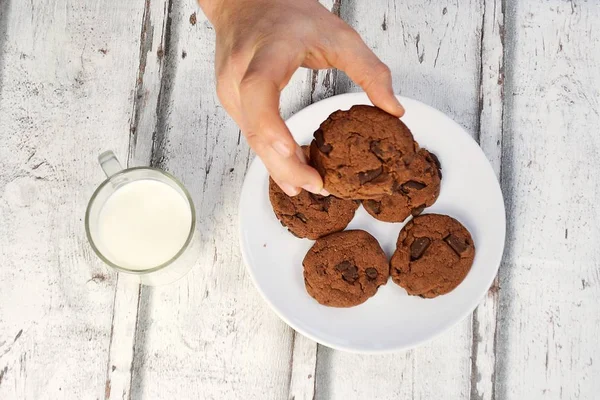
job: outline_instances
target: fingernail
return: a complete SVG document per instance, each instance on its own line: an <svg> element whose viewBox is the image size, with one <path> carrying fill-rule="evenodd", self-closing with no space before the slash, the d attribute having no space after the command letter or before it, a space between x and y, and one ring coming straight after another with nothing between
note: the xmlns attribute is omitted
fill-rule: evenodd
<svg viewBox="0 0 600 400"><path fill-rule="evenodd" d="M304 152L301 147L297 147L296 152L295 152L300 161L306 164L307 163L307 159L304 153Z"/></svg>
<svg viewBox="0 0 600 400"><path fill-rule="evenodd" d="M292 155L293 150L287 145L283 142L279 141L275 141L272 145L272 146L275 150L279 154L284 157L288 157Z"/></svg>
<svg viewBox="0 0 600 400"><path fill-rule="evenodd" d="M323 196L329 196L330 194L327 190L323 189L322 189L319 194Z"/></svg>
<svg viewBox="0 0 600 400"><path fill-rule="evenodd" d="M405 113L405 109L399 102L397 107L399 111L399 116L402 117Z"/></svg>
<svg viewBox="0 0 600 400"><path fill-rule="evenodd" d="M394 97L396 100L396 107L398 111L398 114L400 117L404 115L405 111L404 107L402 105L395 96Z"/></svg>
<svg viewBox="0 0 600 400"><path fill-rule="evenodd" d="M322 187L321 187L314 185L307 184L307 185L302 186L303 189L312 193L319 194L323 190Z"/></svg>
<svg viewBox="0 0 600 400"><path fill-rule="evenodd" d="M289 184L283 183L280 186L280 187L288 196L292 197L297 195L300 191L300 189Z"/></svg>

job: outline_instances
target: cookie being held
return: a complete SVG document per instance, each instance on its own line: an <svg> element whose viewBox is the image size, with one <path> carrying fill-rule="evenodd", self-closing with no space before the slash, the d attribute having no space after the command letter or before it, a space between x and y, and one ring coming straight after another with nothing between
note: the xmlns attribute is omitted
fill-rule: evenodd
<svg viewBox="0 0 600 400"><path fill-rule="evenodd" d="M386 283L389 277L389 265L386 256L376 239L367 232L358 230L335 233L317 240L303 260L305 286L308 293L321 304L334 307L351 307L362 303L375 294L380 286Z"/></svg>
<svg viewBox="0 0 600 400"><path fill-rule="evenodd" d="M426 214L414 218L401 230L397 243L397 248L390 262L391 267L390 273L394 282L404 288L411 295L417 295L427 298L431 298L448 293L457 287L467 275L473 263L475 252L474 243L469 232L460 222L446 215L434 214Z"/></svg>
<svg viewBox="0 0 600 400"><path fill-rule="evenodd" d="M363 200L362 204L368 213L375 218L381 221L388 222L401 222L411 215L415 216L420 214L424 208L429 207L434 204L438 197L440 192L441 176L442 178L440 162L435 155L424 149L420 149L412 159L408 159L408 168L412 174L410 180L403 182L396 186L394 193L390 195L386 195L379 199Z"/></svg>
<svg viewBox="0 0 600 400"><path fill-rule="evenodd" d="M396 184L410 180L410 172L406 165L416 152L416 145L409 129L396 117L376 107L363 105L356 105L345 111L337 111L331 114L315 133L310 150L311 163L323 178L325 189L337 197L347 199L376 199L393 194Z"/></svg>
<svg viewBox="0 0 600 400"><path fill-rule="evenodd" d="M291 233L300 238L317 239L328 234L341 231L350 223L358 206L357 202L350 200L344 200L331 196L322 196L303 190L296 196L291 197L284 193L273 180L269 178L269 198L275 214L280 221ZM303 150L308 154L308 147L303 145Z"/></svg>

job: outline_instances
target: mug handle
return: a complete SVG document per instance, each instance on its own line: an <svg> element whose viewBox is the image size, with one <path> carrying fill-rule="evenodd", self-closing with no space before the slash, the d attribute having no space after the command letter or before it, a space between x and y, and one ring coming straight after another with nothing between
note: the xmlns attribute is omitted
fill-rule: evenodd
<svg viewBox="0 0 600 400"><path fill-rule="evenodd" d="M114 175L123 170L123 169L120 163L112 150L108 150L99 155L98 158L100 165L108 179Z"/></svg>

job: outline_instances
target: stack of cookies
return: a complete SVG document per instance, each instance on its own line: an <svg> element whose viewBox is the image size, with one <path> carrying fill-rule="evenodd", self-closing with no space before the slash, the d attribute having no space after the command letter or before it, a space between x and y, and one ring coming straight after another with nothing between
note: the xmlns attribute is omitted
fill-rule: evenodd
<svg viewBox="0 0 600 400"><path fill-rule="evenodd" d="M303 191L295 197L288 197L271 179L269 187L269 196L276 216L291 233L298 237L317 240L303 261L305 286L308 293L321 304L336 307L348 307L360 304L376 293L378 288L389 280L389 276L409 294L429 298L445 294L457 287L467 274L473 262L475 250L471 235L463 225L451 217L437 214L420 214L438 199L442 176L440 162L435 155L419 147L409 129L397 118L373 106L357 105L346 111L335 111L316 131L310 148L304 147L310 163L322 176L325 189L332 194L326 197ZM390 262L374 237L362 230L343 231L352 219L360 203L372 217L384 222L401 223L412 214L413 218L400 232L396 250Z"/></svg>

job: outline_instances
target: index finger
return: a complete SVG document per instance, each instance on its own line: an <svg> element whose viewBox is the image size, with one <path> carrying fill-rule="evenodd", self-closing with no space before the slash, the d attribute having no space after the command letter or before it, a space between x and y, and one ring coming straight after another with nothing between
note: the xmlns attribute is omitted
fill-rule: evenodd
<svg viewBox="0 0 600 400"><path fill-rule="evenodd" d="M275 180L296 187L300 187L315 193L320 193L323 188L323 182L318 172L305 163L299 147L296 143L279 113L280 92L289 81L293 73L300 65L302 61L302 55L287 43L274 43L258 50L254 56L240 84L240 103L244 132L250 145L263 161Z"/></svg>
<svg viewBox="0 0 600 400"><path fill-rule="evenodd" d="M328 61L335 67L343 71L366 92L373 104L393 115L401 117L405 111L395 95L393 90L391 73L389 68L378 58L364 42L358 33L348 26L343 34L336 34L334 42L333 54Z"/></svg>

